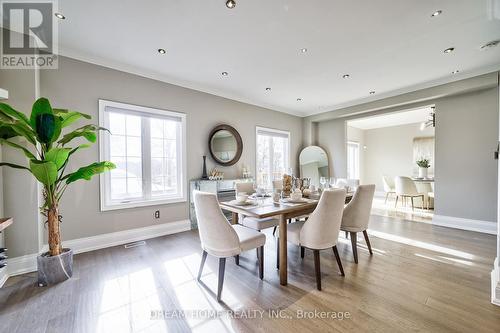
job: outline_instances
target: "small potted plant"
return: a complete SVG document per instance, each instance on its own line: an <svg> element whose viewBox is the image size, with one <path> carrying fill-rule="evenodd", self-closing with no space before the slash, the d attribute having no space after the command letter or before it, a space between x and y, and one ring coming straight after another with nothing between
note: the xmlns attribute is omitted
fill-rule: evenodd
<svg viewBox="0 0 500 333"><path fill-rule="evenodd" d="M27 166L2 161L0 165L18 169L26 170L34 176L43 186L43 204L40 208L41 214L45 217L48 231L48 239L49 251L37 256L38 280L39 285L43 286L63 281L72 276L73 251L62 247L60 231L61 216L59 212L59 203L68 186L79 180L89 180L93 176L115 168L114 164L108 161L96 162L78 169L72 172L66 170L71 156L80 150L89 147L90 144L74 144L77 138L93 143L97 140L97 131L104 129L92 124L88 124L66 132L65 128L83 118L90 120L90 116L79 112L52 108L47 98L39 98L33 105L30 117L4 103L0 103L0 143L7 145L20 151L27 159ZM14 139L18 137L24 138L27 144L21 144Z"/></svg>
<svg viewBox="0 0 500 333"><path fill-rule="evenodd" d="M423 157L416 161L416 163L419 168L419 173L418 177L421 178L427 178L428 174L428 168L430 167L430 163L429 159Z"/></svg>

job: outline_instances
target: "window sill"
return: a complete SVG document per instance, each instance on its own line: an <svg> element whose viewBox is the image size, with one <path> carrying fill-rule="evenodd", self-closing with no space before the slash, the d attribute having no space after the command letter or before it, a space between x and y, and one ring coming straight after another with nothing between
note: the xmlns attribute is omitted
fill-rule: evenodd
<svg viewBox="0 0 500 333"><path fill-rule="evenodd" d="M141 201L133 201L125 203L121 203L109 205L105 205L101 203L100 211L102 212L109 211L127 209L134 208L147 207L152 206L165 205L177 203L187 202L187 199L184 197L180 198L164 199L155 200Z"/></svg>

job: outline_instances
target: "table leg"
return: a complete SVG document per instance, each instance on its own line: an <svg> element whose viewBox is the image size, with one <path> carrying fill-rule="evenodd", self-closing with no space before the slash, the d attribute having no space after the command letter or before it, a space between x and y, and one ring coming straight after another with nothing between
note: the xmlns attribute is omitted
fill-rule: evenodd
<svg viewBox="0 0 500 333"><path fill-rule="evenodd" d="M286 219L284 215L280 215L279 228L279 265L280 285L287 285L287 223Z"/></svg>
<svg viewBox="0 0 500 333"><path fill-rule="evenodd" d="M238 213L234 212L232 212L232 219L231 224L238 224Z"/></svg>

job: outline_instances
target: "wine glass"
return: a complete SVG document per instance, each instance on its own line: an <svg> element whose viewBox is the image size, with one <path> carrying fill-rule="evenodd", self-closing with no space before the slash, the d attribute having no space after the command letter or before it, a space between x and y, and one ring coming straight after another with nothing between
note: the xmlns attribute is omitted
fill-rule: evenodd
<svg viewBox="0 0 500 333"><path fill-rule="evenodd" d="M330 177L329 180L329 184L331 188L334 188L336 185L336 178L334 177Z"/></svg>
<svg viewBox="0 0 500 333"><path fill-rule="evenodd" d="M320 177L320 184L322 185L322 189L324 189L327 182L327 181L326 177Z"/></svg>

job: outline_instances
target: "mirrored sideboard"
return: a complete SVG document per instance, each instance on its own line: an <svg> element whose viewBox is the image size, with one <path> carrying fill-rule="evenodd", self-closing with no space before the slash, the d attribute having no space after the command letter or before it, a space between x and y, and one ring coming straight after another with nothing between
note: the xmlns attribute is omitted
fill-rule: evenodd
<svg viewBox="0 0 500 333"><path fill-rule="evenodd" d="M189 215L191 223L191 229L197 229L197 220L194 205L193 191L196 190L212 193L216 194L219 202L230 201L236 199L235 183L240 182L254 182L253 178L244 178L240 179L218 180L212 180L198 179L190 181ZM223 212L228 220L231 221L231 213L223 210Z"/></svg>

